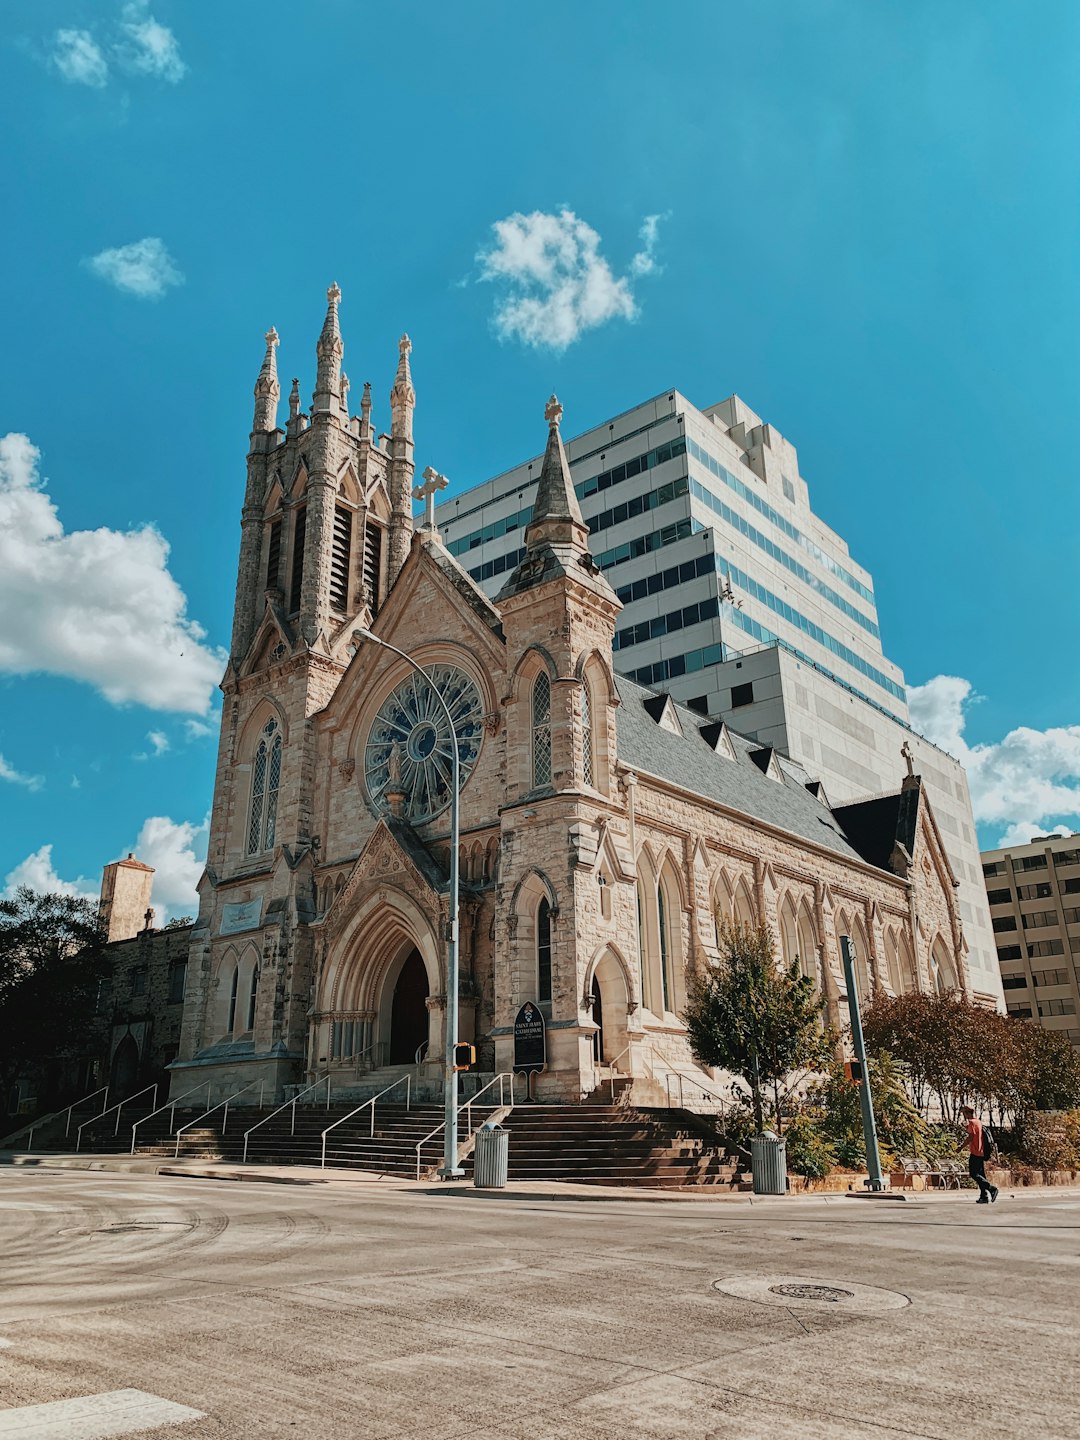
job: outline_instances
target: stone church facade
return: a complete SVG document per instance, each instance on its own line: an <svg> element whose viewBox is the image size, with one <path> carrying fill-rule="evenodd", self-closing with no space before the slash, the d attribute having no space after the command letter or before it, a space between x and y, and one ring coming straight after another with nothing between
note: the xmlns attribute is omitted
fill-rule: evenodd
<svg viewBox="0 0 1080 1440"><path fill-rule="evenodd" d="M831 810L820 785L786 757L613 673L612 638L621 603L593 560L560 437L561 406L548 402L546 452L523 560L492 603L444 548L432 524L414 525L413 506L446 483L430 465L416 482L409 339L402 337L387 435L374 432L370 386L352 416L334 286L318 345L314 403L303 412L294 380L284 429L278 428L277 334L271 330L255 391L231 651L226 675L209 850L191 946L173 1094L208 1080L251 1101L330 1072L340 1083L374 1068L409 1066L436 1083L444 1062L452 735L434 690L449 706L460 755L459 1039L474 1041L482 1073L512 1067L514 1014L530 1000L547 1016L549 1066L537 1084L540 1097L576 1102L594 1091L601 1066L643 1079L695 1073L680 1019L688 973L716 962L719 919L766 920L782 955L817 980L834 1023L847 1013L838 935L854 938L860 991L970 987L955 886L925 787L909 766L893 793ZM412 656L426 678L368 633Z"/></svg>

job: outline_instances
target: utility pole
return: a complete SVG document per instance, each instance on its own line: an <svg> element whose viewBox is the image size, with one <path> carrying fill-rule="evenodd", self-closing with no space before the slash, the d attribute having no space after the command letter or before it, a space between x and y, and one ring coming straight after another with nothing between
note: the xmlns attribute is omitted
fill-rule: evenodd
<svg viewBox="0 0 1080 1440"><path fill-rule="evenodd" d="M870 1083L862 1029L854 965L854 948L850 936L840 935L840 945L846 985L854 1051L862 1072L862 1079L859 1085L868 1173L867 1188L872 1191L884 1191Z"/></svg>

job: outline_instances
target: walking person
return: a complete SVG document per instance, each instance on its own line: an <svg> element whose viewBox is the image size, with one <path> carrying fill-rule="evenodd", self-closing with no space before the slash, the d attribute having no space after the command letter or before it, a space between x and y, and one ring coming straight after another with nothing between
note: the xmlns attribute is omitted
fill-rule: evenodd
<svg viewBox="0 0 1080 1440"><path fill-rule="evenodd" d="M995 1202L1000 1191L987 1178L985 1172L985 1162L992 1152L992 1139L990 1133L977 1117L973 1108L966 1106L961 1111L964 1118L966 1131L966 1141L969 1155L968 1164L968 1173L977 1183L980 1193L976 1203L982 1204Z"/></svg>

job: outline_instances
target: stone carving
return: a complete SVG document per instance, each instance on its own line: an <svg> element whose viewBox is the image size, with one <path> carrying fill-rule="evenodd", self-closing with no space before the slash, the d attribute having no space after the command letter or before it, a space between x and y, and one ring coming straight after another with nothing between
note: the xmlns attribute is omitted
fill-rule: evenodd
<svg viewBox="0 0 1080 1440"><path fill-rule="evenodd" d="M906 739L901 747L900 752L906 763L908 778L914 778L914 757L909 743Z"/></svg>
<svg viewBox="0 0 1080 1440"><path fill-rule="evenodd" d="M340 778L347 782L351 780L355 772L355 760L351 758L340 761L338 768L338 773Z"/></svg>

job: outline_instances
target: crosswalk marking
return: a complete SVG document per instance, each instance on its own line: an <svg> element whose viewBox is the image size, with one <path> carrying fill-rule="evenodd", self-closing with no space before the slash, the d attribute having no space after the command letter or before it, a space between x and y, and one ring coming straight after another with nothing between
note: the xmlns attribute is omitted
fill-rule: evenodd
<svg viewBox="0 0 1080 1440"><path fill-rule="evenodd" d="M114 1437L202 1418L203 1412L136 1389L123 1389L114 1391L0 1411L0 1436L5 1440L109 1440Z"/></svg>

